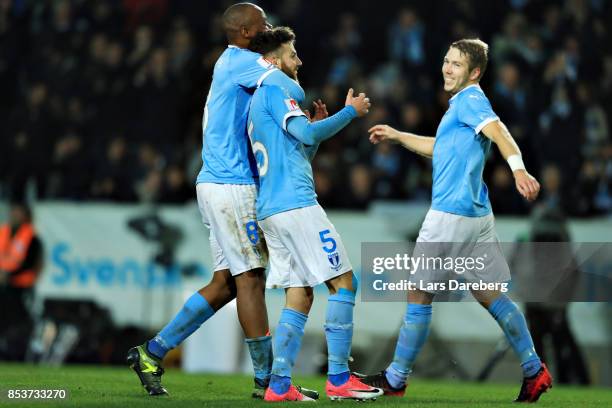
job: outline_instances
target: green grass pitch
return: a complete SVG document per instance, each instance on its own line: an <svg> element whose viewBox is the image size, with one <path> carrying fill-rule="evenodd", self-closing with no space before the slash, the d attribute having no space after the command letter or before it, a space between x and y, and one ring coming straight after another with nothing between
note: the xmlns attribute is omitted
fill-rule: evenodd
<svg viewBox="0 0 612 408"><path fill-rule="evenodd" d="M126 367L73 366L54 368L17 364L0 364L0 406L41 407L237 407L270 406L264 402L249 399L252 381L249 376L223 375L190 375L177 370L168 370L162 380L170 393L170 397L148 397L133 372ZM485 384L419 380L415 379L411 384L405 398L380 398L376 401L366 403L387 407L470 407L517 406L510 401L517 395L520 384ZM612 389L554 386L552 390L543 395L537 407L612 407ZM54 389L65 388L69 394L66 400L25 401L21 400L8 400L7 389ZM296 382L310 388L319 390L324 398L324 377L297 377ZM316 404L320 406L365 404L351 401L334 402L322 399Z"/></svg>

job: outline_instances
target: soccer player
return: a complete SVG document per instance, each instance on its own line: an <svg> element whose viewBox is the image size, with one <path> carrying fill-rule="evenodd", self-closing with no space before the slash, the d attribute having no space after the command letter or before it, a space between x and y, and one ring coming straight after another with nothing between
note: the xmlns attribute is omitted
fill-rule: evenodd
<svg viewBox="0 0 612 408"><path fill-rule="evenodd" d="M256 193L256 167L249 146L246 130L247 113L253 90L263 84L274 84L300 101L305 97L302 88L261 56L246 49L257 33L271 29L264 12L259 6L248 3L240 3L229 7L223 15L223 23L229 44L216 63L203 115L203 166L197 178L197 198L203 222L210 230L210 242L214 265L212 281L190 297L175 317L151 340L129 350L127 360L150 395L168 394L160 382L163 371L161 363L167 352L177 346L222 307L233 299L237 299L238 316L246 337L255 373L254 397L262 398L269 381L273 356L264 295L267 252L261 232L256 223L255 203ZM319 395L305 390L314 399Z"/></svg>
<svg viewBox="0 0 612 408"><path fill-rule="evenodd" d="M494 230L494 220L487 192L482 176L486 155L493 140L512 170L518 192L526 199L531 201L537 197L540 187L537 181L526 171L519 148L506 127L494 112L479 83L486 69L488 58L488 45L477 39L462 39L451 44L444 58L442 69L445 90L452 95L447 111L439 124L435 138L400 132L386 125L376 125L369 130L371 142L375 144L387 140L398 143L409 150L433 160L433 181L432 204L419 233L417 243L454 242L499 242ZM500 326L520 360L524 376L523 384L516 402L534 402L553 384L549 372L536 353L523 314L510 299L499 291L480 291L473 290L472 294L481 305L485 307ZM412 366L428 335L432 312L433 292L411 290L408 294L408 303L392 363L379 374L361 377L365 383L384 389L386 395L403 396ZM510 278L506 261L502 260L508 280Z"/></svg>
<svg viewBox="0 0 612 408"><path fill-rule="evenodd" d="M325 118L326 110L323 103L315 103L315 114L312 123L290 94L279 87L265 84L254 92L248 122L248 131L259 169L260 187L257 199L257 218L264 233L270 254L270 266L266 287L285 288L286 300L274 337L274 360L270 385L263 398L269 402L311 400L291 384L291 371L298 352L313 299L313 287L325 282L329 291L325 330L327 340L329 369L326 393L330 399L347 399L370 400L382 394L382 390L363 384L349 372L348 362L352 340L355 287L351 265L340 237L316 199L310 160L321 142L331 137L357 117L365 115L370 107L369 99L362 93L354 98L352 88L347 94L345 107L333 116ZM288 27L280 27L258 35L251 44L251 49L262 54L290 77L297 81L297 72L302 64L295 50L293 33Z"/></svg>

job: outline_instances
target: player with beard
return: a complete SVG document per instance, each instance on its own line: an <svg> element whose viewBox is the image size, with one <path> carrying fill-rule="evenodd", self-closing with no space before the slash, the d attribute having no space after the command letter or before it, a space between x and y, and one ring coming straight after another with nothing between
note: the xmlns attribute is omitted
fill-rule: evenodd
<svg viewBox="0 0 612 408"><path fill-rule="evenodd" d="M161 363L167 352L179 345L222 307L233 299L237 301L238 318L243 329L253 365L255 386L252 396L261 399L270 380L273 355L265 301L265 268L267 264L267 250L261 231L256 223L255 202L257 191L257 172L246 134L246 121L253 90L264 84L273 84L301 101L305 96L301 87L260 55L246 49L256 34L271 29L264 10L252 3L238 3L229 7L223 14L223 24L229 45L216 62L211 85L205 102L202 126L203 131L202 168L196 180L197 199L203 222L210 231L210 243L214 264L212 281L192 295L173 319L153 338L141 345L129 350L127 360L149 395L164 395L168 393L161 383L163 369ZM318 398L318 393L302 390L312 398Z"/></svg>
<svg viewBox="0 0 612 408"><path fill-rule="evenodd" d="M311 120L300 108L298 102L282 88L265 84L254 93L248 120L248 132L257 162L260 184L257 200L257 219L264 233L270 255L270 265L266 286L270 288L285 288L286 300L274 337L274 358L271 381L263 399L270 402L310 400L291 384L291 371L300 348L304 329L313 300L313 287L325 283L329 290L325 329L328 352L328 380L326 386L326 394L331 400L343 399L372 400L382 394L382 390L365 385L350 373L348 366L353 330L353 315L356 287L351 265L339 235L316 200L311 161L320 143L336 134L356 117L366 115L370 106L369 99L363 93L354 98L352 89L348 91L345 108L328 118L325 106L321 101L315 103L315 115ZM302 64L295 49L293 32L288 27L280 27L258 35L251 43L251 49L256 51L296 81L298 70Z"/></svg>

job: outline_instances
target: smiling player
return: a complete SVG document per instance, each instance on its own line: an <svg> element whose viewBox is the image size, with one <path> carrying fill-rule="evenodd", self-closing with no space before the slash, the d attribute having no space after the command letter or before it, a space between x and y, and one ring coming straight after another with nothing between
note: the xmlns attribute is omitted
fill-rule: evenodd
<svg viewBox="0 0 612 408"><path fill-rule="evenodd" d="M386 125L376 125L370 129L370 141L375 144L387 140L399 143L409 150L433 160L433 181L432 204L419 233L417 243L497 243L498 239L494 229L494 219L486 186L482 178L486 155L493 141L512 170L518 192L526 199L531 201L537 197L540 187L538 183L526 170L518 147L508 130L493 110L479 83L486 69L488 58L488 45L477 39L465 39L452 43L444 59L442 70L444 89L452 95L447 111L439 124L435 138L400 132ZM497 322L520 360L524 378L517 402L535 402L552 384L552 377L536 353L523 314L510 299L498 290L472 290L472 294ZM382 373L362 378L365 383L384 389L386 395L403 396L413 364L427 337L431 320L434 291L415 290L408 293L408 305L397 343L393 362ZM502 280L510 280L510 275L506 262L502 257L501 274Z"/></svg>

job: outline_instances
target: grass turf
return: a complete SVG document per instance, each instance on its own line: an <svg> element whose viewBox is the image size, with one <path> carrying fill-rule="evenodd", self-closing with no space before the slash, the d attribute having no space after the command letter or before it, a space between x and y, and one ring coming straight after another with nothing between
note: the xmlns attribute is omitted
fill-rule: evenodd
<svg viewBox="0 0 612 408"><path fill-rule="evenodd" d="M55 368L18 364L0 364L0 406L81 407L234 407L269 406L263 402L251 399L252 381L251 377L236 375L189 375L176 370L168 370L162 381L170 393L170 397L149 397L141 386L135 374L126 367L71 366ZM516 406L510 402L517 395L520 385L463 383L443 381L413 380L404 398L380 398L374 403L378 406L435 407L469 407ZM556 386L541 397L538 407L612 407L612 393L611 389ZM39 401L27 400L8 400L7 389L61 389L68 390L68 399ZM317 405L338 405L324 398L325 379L321 377L297 377L296 383L320 391L322 396ZM343 405L352 405L358 403L345 401Z"/></svg>

